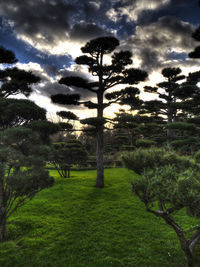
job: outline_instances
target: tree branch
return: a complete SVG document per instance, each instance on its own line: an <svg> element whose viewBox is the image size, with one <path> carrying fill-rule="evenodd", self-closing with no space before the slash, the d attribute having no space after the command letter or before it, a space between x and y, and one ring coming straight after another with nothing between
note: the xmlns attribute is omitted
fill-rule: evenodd
<svg viewBox="0 0 200 267"><path fill-rule="evenodd" d="M190 243L189 246L190 251L193 252L194 249L196 245L200 239L200 226L199 226L197 231L190 237L189 242Z"/></svg>

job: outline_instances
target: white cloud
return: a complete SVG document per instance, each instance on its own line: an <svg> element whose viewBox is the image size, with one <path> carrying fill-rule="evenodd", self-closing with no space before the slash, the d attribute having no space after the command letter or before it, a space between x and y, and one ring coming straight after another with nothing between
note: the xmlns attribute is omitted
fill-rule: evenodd
<svg viewBox="0 0 200 267"><path fill-rule="evenodd" d="M113 8L109 9L106 13L107 17L111 20L115 22L117 22L120 17L120 12L118 12Z"/></svg>
<svg viewBox="0 0 200 267"><path fill-rule="evenodd" d="M121 48L124 50L129 50L133 52L134 60L137 64L135 66L143 68L148 71L159 69L170 63L173 65L173 58L180 57L179 63L180 65L185 61L184 58L196 45L196 43L191 36L194 30L194 26L175 17L167 16L161 17L157 21L147 25L143 26L137 26L136 29L135 34L129 37L121 42Z"/></svg>

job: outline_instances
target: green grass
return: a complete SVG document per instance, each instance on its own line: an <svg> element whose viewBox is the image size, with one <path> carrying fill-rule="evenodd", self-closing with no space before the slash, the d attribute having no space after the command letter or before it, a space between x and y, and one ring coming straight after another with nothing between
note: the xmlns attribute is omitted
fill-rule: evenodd
<svg viewBox="0 0 200 267"><path fill-rule="evenodd" d="M54 267L60 267L64 266L75 267L116 267L129 266L131 267L184 266L184 256L180 250L178 241L175 234L172 229L165 224L162 220L146 212L142 203L130 193L130 181L134 176L133 172L121 168L105 170L105 189L98 189L94 187L95 181L95 171L72 171L70 179L62 179L58 177L56 171L51 171L51 173L56 179L56 184L52 187L41 192L30 202L20 209L10 218L8 227L9 239L11 240L0 244L0 266L22 267L39 267L43 266ZM178 217L181 222L189 226L196 223L198 221L187 216L182 212ZM196 261L200 263L199 247L195 253Z"/></svg>

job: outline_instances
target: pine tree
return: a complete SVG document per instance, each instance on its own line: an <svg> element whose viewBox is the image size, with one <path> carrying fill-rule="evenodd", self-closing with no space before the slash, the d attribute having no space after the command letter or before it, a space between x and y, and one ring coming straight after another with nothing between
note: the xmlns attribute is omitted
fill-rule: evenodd
<svg viewBox="0 0 200 267"><path fill-rule="evenodd" d="M191 83L188 78L181 74L181 68L165 68L162 70L162 74L165 78L165 81L161 82L155 87L146 86L145 89L146 92L155 93L161 100L156 99L156 100L147 101L144 103L144 107L141 113L149 114L154 115L165 118L167 125L166 124L167 137L167 141L168 145L172 144L173 140L177 138L175 128L175 123L179 122L183 122L185 118L189 117L191 113L192 99L197 91L197 86Z"/></svg>
<svg viewBox="0 0 200 267"><path fill-rule="evenodd" d="M26 96L29 96L32 91L31 85L40 81L40 78L32 73L31 71L27 71L20 69L16 67L10 68L6 68L5 63L7 66L7 64L11 65L17 62L15 55L12 51L8 50L1 46L0 47L0 64L4 64L4 68L0 70L0 82L2 83L0 89L0 97L6 98L13 95L22 94Z"/></svg>
<svg viewBox="0 0 200 267"><path fill-rule="evenodd" d="M148 147L154 145L160 146L163 142L165 138L164 133L164 124L165 124L162 117L154 116L150 116L140 115L138 110L138 113L133 115L122 110L118 113L116 113L116 117L114 118L115 124L114 128L123 130L123 132L126 132L129 139L129 148L127 145L127 150L131 150L139 146Z"/></svg>
<svg viewBox="0 0 200 267"><path fill-rule="evenodd" d="M15 55L12 51L8 50L1 46L0 47L0 62L3 66L0 72L0 80L1 84L0 89L0 130L13 127L20 126L24 126L34 120L46 120L46 111L42 108L41 108L31 101L27 99L15 99L10 97L14 96L18 94L22 94L28 97L32 91L31 85L36 83L40 81L40 78L29 71L22 70L15 67L13 68L7 67L8 64L11 65L17 62Z"/></svg>
<svg viewBox="0 0 200 267"><path fill-rule="evenodd" d="M104 64L105 56L113 52L119 44L119 41L113 37L101 37L87 42L85 46L81 48L82 52L89 55L84 55L76 58L75 63L82 65L87 65L89 72L97 79L93 83L80 77L64 77L58 82L67 86L75 86L84 90L88 90L96 95L96 102L88 101L80 101L80 96L77 94L65 94L67 95L60 94L52 96L51 98L53 102L63 105L77 105L84 104L84 106L90 109L97 109L97 116L94 118L89 118L82 121L82 123L92 125L96 130L97 149L96 150L97 172L96 187L104 187L103 149L103 138L104 124L107 123L103 113L105 108L109 107L113 103L124 104L131 101L139 102L137 97L139 90L134 87L129 87L113 93L109 93L106 97L108 101L104 101L104 95L106 91L119 84L128 84L133 85L145 80L147 76L147 73L141 70L132 68L126 68L126 66L132 64L131 56L133 55L128 51L122 51L113 53L111 57L111 64Z"/></svg>

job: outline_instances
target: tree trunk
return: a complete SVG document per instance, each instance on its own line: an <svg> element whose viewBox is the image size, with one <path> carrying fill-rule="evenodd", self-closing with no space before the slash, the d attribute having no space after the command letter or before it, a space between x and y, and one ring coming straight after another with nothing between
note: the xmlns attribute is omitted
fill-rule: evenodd
<svg viewBox="0 0 200 267"><path fill-rule="evenodd" d="M104 186L104 174L103 157L103 126L99 126L97 129L96 141L97 143L96 157L97 165L97 172L96 187L101 188L105 187Z"/></svg>
<svg viewBox="0 0 200 267"><path fill-rule="evenodd" d="M7 240L7 236L6 223L6 216L7 215L3 214L1 215L0 216L0 242L6 241Z"/></svg>
<svg viewBox="0 0 200 267"><path fill-rule="evenodd" d="M171 129L167 129L167 143L170 147L171 142L173 138L173 130ZM167 125L168 125L172 124L173 112L172 114L172 109L169 105L168 110L168 118Z"/></svg>
<svg viewBox="0 0 200 267"><path fill-rule="evenodd" d="M178 237L180 242L181 248L183 251L185 255L186 265L188 267L193 267L195 266L193 256L192 250L191 252L190 248L190 243L184 236L183 232L176 231Z"/></svg>
<svg viewBox="0 0 200 267"><path fill-rule="evenodd" d="M68 177L67 176L67 170L65 168L62 172L64 178Z"/></svg>
<svg viewBox="0 0 200 267"><path fill-rule="evenodd" d="M190 245L191 241L189 241L185 238L184 233L184 232L180 226L174 222L174 221L169 215L165 215L163 216L159 216L162 217L166 222L166 223L170 225L175 231L179 240L181 248L183 251L185 255L186 262L186 266L188 267L192 267L196 266L194 264L193 254L191 250L190 249Z"/></svg>
<svg viewBox="0 0 200 267"><path fill-rule="evenodd" d="M103 155L104 144L103 140L104 136L103 135L104 130L104 126L101 121L101 124L96 127L96 152L97 171L96 186L98 188L103 188L104 186L104 174ZM103 109L104 111L103 102L104 89L103 82L103 75L102 71L103 61L103 50L102 52L99 59L100 59L99 63L98 63L100 67L99 74L99 87L97 95L98 106L97 113L97 118L99 119L103 119Z"/></svg>
<svg viewBox="0 0 200 267"><path fill-rule="evenodd" d="M68 168L68 176L66 177L70 178L70 168Z"/></svg>
<svg viewBox="0 0 200 267"><path fill-rule="evenodd" d="M6 202L7 204L6 194L4 190L4 169L1 169L0 171L3 173L0 173L0 241L5 241L7 239L6 222L7 218L6 209Z"/></svg>
<svg viewBox="0 0 200 267"><path fill-rule="evenodd" d="M195 266L192 253L191 252L189 248L184 250L186 261L186 262L187 265L185 266L190 267L194 267Z"/></svg>

